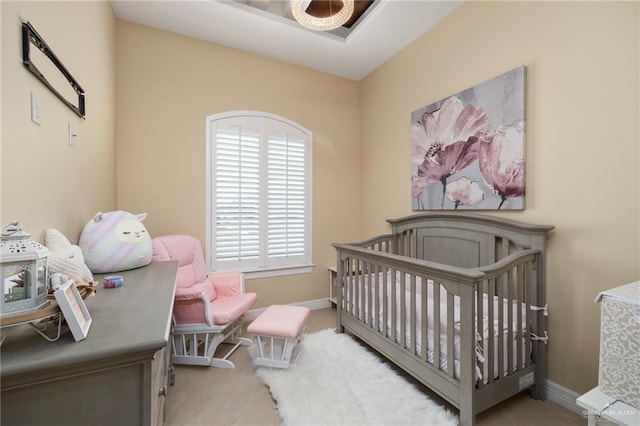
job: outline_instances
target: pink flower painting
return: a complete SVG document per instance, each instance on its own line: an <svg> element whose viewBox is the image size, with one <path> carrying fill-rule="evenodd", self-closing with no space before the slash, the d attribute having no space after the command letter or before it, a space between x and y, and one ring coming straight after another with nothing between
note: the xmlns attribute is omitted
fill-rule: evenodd
<svg viewBox="0 0 640 426"><path fill-rule="evenodd" d="M413 112L411 129L412 145L412 197L414 210L478 209L522 209L524 205L525 186L524 173L525 166L524 151L524 67L519 67L507 73Z"/></svg>
<svg viewBox="0 0 640 426"><path fill-rule="evenodd" d="M501 199L499 209L508 198L524 196L525 190L525 165L522 139L523 123L518 123L514 126L502 127L493 132L484 136L479 143L478 160L480 172L485 182Z"/></svg>
<svg viewBox="0 0 640 426"><path fill-rule="evenodd" d="M457 209L461 206L472 206L481 203L484 199L484 194L481 188L477 182L471 180L467 177L463 177L451 183L447 186L446 195L455 205L455 209Z"/></svg>
<svg viewBox="0 0 640 426"><path fill-rule="evenodd" d="M424 114L419 122L413 125L412 131L413 141L413 164L416 168L412 185L412 193L414 197L419 197L426 187L438 183L442 185L443 195L446 191L446 179L466 167L477 158L479 137L485 134L489 129L486 113L470 105L464 106L460 99L451 96L442 105L440 109L433 112Z"/></svg>

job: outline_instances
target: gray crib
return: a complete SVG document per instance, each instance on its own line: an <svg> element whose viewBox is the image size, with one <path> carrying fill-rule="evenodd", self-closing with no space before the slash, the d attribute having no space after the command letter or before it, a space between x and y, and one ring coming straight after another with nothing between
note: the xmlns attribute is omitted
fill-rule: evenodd
<svg viewBox="0 0 640 426"><path fill-rule="evenodd" d="M489 216L451 212L415 215L387 221L392 225L392 233L353 244L333 244L337 252L337 323L339 332L349 331L459 409L461 425L474 425L476 414L526 389L537 399L546 399L546 360L545 243L547 235L554 227L549 225L535 225Z"/></svg>

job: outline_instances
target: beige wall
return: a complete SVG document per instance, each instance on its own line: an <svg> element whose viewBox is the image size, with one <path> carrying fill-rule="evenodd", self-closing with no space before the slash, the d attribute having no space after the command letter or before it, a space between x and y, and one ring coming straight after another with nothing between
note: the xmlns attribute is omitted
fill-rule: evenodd
<svg viewBox="0 0 640 426"><path fill-rule="evenodd" d="M4 226L8 221L16 219L33 235L32 239L42 241L44 228L57 228L71 240L76 241L86 221L99 210L109 211L116 207L115 164L115 70L114 65L115 19L109 2L19 2L2 1L1 56L2 63L1 88L1 195L0 223ZM30 21L37 31L86 92L86 121L82 119L66 106L21 64L21 22ZM34 92L40 99L41 126L30 122L30 92ZM75 148L67 144L67 123L73 123L78 137ZM44 73L44 62L40 62Z"/></svg>
<svg viewBox="0 0 640 426"><path fill-rule="evenodd" d="M276 114L297 122L313 132L313 258L316 268L311 274L247 281L247 289L258 293L258 308L277 303L291 303L324 298L328 293L327 266L335 265L335 253L329 243L354 239L357 235L359 177L358 172L359 135L358 86L355 82L170 33L123 21L117 21L117 158L118 208L134 212L148 212L146 226L152 236L187 232L205 242L205 119L208 115L233 110L258 110Z"/></svg>
<svg viewBox="0 0 640 426"><path fill-rule="evenodd" d="M527 65L527 188L526 211L495 214L530 222L552 224L557 227L550 239L548 257L549 347L549 379L576 392L585 392L597 383L599 332L599 306L592 302L599 291L639 279L639 133L638 129L639 53L638 3L590 2L475 2L465 4L361 82L360 229L362 238L387 231L384 219L410 214L410 114L414 110L522 65Z"/></svg>

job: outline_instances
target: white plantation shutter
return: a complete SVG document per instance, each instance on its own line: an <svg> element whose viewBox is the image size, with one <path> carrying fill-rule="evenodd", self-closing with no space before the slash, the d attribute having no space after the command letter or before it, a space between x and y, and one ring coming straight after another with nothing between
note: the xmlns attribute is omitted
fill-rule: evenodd
<svg viewBox="0 0 640 426"><path fill-rule="evenodd" d="M220 126L215 135L215 186L214 190L216 202L216 234L215 255L218 260L242 261L255 261L259 258L260 246L260 128L243 123L236 119L230 119L224 126Z"/></svg>
<svg viewBox="0 0 640 426"><path fill-rule="evenodd" d="M208 117L208 200L207 217L209 234L207 255L211 270L237 270L250 271L296 267L311 263L310 177L311 173L310 155L311 135L305 129L283 118L262 113L228 113Z"/></svg>
<svg viewBox="0 0 640 426"><path fill-rule="evenodd" d="M301 132L293 132L282 123L272 120L267 122L268 145L267 201L267 254L269 258L303 256L305 249L306 185L306 139Z"/></svg>

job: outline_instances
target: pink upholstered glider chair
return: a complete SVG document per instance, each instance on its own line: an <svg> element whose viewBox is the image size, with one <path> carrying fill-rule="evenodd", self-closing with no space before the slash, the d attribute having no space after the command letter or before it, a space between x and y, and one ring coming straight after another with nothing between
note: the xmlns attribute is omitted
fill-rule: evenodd
<svg viewBox="0 0 640 426"><path fill-rule="evenodd" d="M170 235L153 238L153 261L178 260L177 283L173 314L173 339L172 362L177 364L201 365L228 368L236 368L228 358L240 345L252 345L252 340L238 336L242 330L243 316L255 303L257 298L256 293L245 293L243 275L239 272L221 272L208 275L199 239L184 235ZM228 343L233 345L222 358L215 358L215 351L221 343Z"/></svg>

